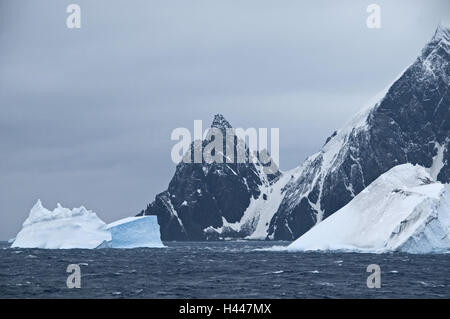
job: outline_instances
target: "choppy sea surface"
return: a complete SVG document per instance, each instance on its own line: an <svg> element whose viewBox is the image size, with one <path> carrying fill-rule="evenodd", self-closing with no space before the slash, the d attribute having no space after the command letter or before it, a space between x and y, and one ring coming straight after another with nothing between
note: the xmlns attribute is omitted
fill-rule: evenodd
<svg viewBox="0 0 450 319"><path fill-rule="evenodd" d="M0 243L0 298L450 298L450 255L367 254L351 253L301 253L258 250L276 245L287 245L287 242L226 241L222 242L189 242L167 243L168 247L160 249L130 249L126 250L112 249L84 250L78 249L68 250L12 249L4 242ZM66 271L69 264L79 264L81 271L81 289L67 289L66 281L69 275ZM381 269L381 288L368 288L366 282L370 273L366 272L368 264L378 264Z"/></svg>

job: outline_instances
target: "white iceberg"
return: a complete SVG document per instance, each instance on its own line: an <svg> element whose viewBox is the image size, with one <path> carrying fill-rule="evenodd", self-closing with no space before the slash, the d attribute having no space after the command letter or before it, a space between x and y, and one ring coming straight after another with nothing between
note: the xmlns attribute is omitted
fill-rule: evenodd
<svg viewBox="0 0 450 319"><path fill-rule="evenodd" d="M110 247L108 248L132 248L145 247L156 248L165 247L161 241L159 227L156 216L142 216L140 217L128 217L112 223L107 226L108 230L111 232L112 240L104 243L98 248Z"/></svg>
<svg viewBox="0 0 450 319"><path fill-rule="evenodd" d="M114 222L108 225L101 220L95 213L82 207L71 210L63 207L59 204L52 212L44 207L39 199L30 212L30 214L23 224L22 230L18 233L11 246L13 248L69 249L73 248L90 249L107 247L112 248L160 247L164 247L161 241L159 227L156 216L128 217Z"/></svg>
<svg viewBox="0 0 450 319"><path fill-rule="evenodd" d="M314 227L286 248L287 250L296 251L334 250L383 253L381 252L398 251L410 253L439 253L450 252L450 187L433 180L428 169L410 164L404 164L393 168L379 177L344 207Z"/></svg>
<svg viewBox="0 0 450 319"><path fill-rule="evenodd" d="M23 228L17 235L11 246L13 248L35 248L58 249L83 248L89 249L95 248L103 242L111 240L111 234L106 225L103 221L99 219L95 213L82 207L71 209L63 208L59 203L53 212L43 207L39 199L30 212L30 214L23 224Z"/></svg>

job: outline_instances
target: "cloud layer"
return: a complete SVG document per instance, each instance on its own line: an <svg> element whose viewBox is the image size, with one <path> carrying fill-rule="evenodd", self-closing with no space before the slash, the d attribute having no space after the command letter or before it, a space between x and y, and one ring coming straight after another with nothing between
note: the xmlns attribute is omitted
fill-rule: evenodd
<svg viewBox="0 0 450 319"><path fill-rule="evenodd" d="M382 89L418 55L440 20L449 18L449 1L377 1L382 9L382 29L372 31L366 27L366 8L370 1L270 1L266 0L234 1L183 0L163 1L76 1L81 6L82 26L81 30L68 30L65 25L67 1L9 1L0 3L0 240L15 236L37 197L50 207L60 202L69 207L84 205L97 212L102 219L109 221L136 213L166 187L174 171L170 156L171 147L170 132L177 127L193 128L195 118L209 123L215 113L223 113L234 127L280 127L280 160L282 169L293 168L318 149L332 132L339 127L372 96Z"/></svg>

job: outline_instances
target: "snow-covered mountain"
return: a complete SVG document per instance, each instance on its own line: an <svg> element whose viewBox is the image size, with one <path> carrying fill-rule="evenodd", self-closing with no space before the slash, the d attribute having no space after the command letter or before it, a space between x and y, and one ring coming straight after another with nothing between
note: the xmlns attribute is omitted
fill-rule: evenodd
<svg viewBox="0 0 450 319"><path fill-rule="evenodd" d="M156 215L161 228L161 236L163 240L204 240L231 237L246 237L254 233L262 222L261 215L254 209L249 207L258 206L254 202L266 202L274 196L282 196L279 194L275 194L282 183L277 183L282 177L279 171L266 174L264 169L265 165L259 160L252 162L249 158L249 151L245 143L240 144L235 137L233 154L237 154L237 147L245 146L245 163L238 163L236 159L233 163L226 163L226 128L233 128L222 115L218 114L214 117L211 127L219 129L223 132L224 145L223 149L225 153L223 163L212 162L190 163L181 162L177 165L176 170L167 190L157 195L154 202L150 204L138 215ZM272 213L263 220L267 228L271 218L276 210L277 204ZM201 145L202 151L213 138L203 140ZM192 141L190 155L194 154L194 148L196 144Z"/></svg>
<svg viewBox="0 0 450 319"><path fill-rule="evenodd" d="M421 253L446 252L450 251L450 186L434 181L428 169L410 164L402 164L391 169L379 177L346 205L331 216L312 228L293 243L286 250L341 250L367 252L377 252L400 251L410 253Z"/></svg>
<svg viewBox="0 0 450 319"><path fill-rule="evenodd" d="M331 135L319 152L309 157L302 165L288 172L279 172L269 175L265 174L261 163L225 164L217 163L179 164L167 190L160 194L138 215L157 215L163 240L204 240L230 237L235 238L294 240L347 204L373 181L393 167L405 163L418 164L431 169L432 178L444 183L450 182L450 30L440 25L431 40L423 49L418 58L387 88L340 129ZM225 130L232 127L223 116L217 114L211 127ZM208 142L203 140L202 147Z"/></svg>
<svg viewBox="0 0 450 319"><path fill-rule="evenodd" d="M294 240L345 205L380 175L397 165L405 163L419 164L432 170L432 177L439 181L446 183L450 182L450 154L449 150L450 130L450 29L439 26L430 42L426 45L414 63L405 70L397 80L372 103L362 110L341 129L333 133L319 152L309 157L298 169L298 176L287 184L284 190L284 197L270 224L267 238L274 239Z"/></svg>

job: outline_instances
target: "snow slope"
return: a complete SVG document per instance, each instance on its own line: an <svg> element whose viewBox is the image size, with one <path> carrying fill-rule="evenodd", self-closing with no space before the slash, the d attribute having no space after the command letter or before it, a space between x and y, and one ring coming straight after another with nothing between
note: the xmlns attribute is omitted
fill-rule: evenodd
<svg viewBox="0 0 450 319"><path fill-rule="evenodd" d="M432 177L443 183L450 183L450 89L450 28L440 25L431 40L427 43L418 57L388 88L384 90L339 130L333 133L319 152L311 156L300 166L301 174L285 186L286 191L279 208L270 223L268 239L295 240L346 205L359 193L381 175L399 164L411 163L433 168Z"/></svg>
<svg viewBox="0 0 450 319"><path fill-rule="evenodd" d="M404 164L393 168L379 177L345 206L323 221L315 226L294 242L288 246L287 250L299 251L320 250L344 250L366 252L376 252L399 251L413 253L450 252L450 190L449 186L433 180L429 170L418 165Z"/></svg>
<svg viewBox="0 0 450 319"><path fill-rule="evenodd" d="M71 209L63 208L59 203L53 212L43 207L39 199L30 212L30 214L23 224L23 228L17 235L11 247L30 248L64 249L77 248L95 248L104 241L111 241L111 234L104 222L98 218L94 212L87 210L83 207Z"/></svg>
<svg viewBox="0 0 450 319"><path fill-rule="evenodd" d="M109 247L114 248L126 248L149 247L155 248L164 247L161 241L159 227L156 216L144 216L140 217L128 217L112 223L107 226L111 233L112 239L108 244Z"/></svg>
<svg viewBox="0 0 450 319"><path fill-rule="evenodd" d="M275 182L271 183L262 177L262 185L259 186L259 191L261 195L257 198L251 198L250 203L240 220L234 223L230 223L223 217L223 226L215 228L210 226L204 231L209 234L215 233L220 238L230 238L235 237L235 234L239 234L246 239L257 240L263 240L267 237L271 219L276 212L284 196L284 188L289 181L298 177L299 171L298 168L285 172L280 171L281 175ZM259 167L257 167L258 171L263 170Z"/></svg>

